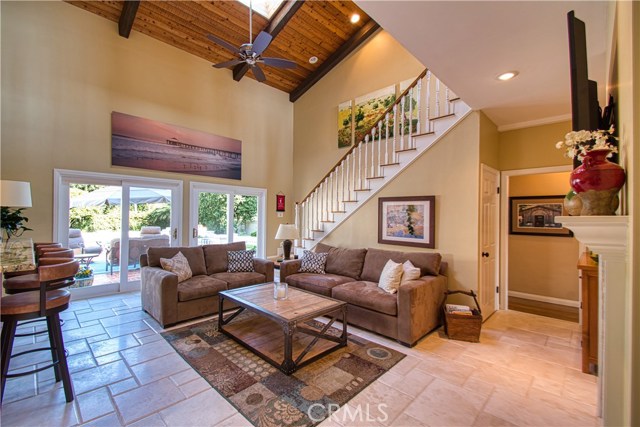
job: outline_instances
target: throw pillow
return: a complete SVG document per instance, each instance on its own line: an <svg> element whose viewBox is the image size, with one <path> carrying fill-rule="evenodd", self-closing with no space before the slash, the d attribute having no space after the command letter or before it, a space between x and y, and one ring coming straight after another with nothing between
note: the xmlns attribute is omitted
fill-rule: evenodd
<svg viewBox="0 0 640 427"><path fill-rule="evenodd" d="M161 265L164 270L172 272L178 276L178 283L186 280L192 277L192 271L190 267L187 258L181 253L183 252L178 252L176 255L169 259L165 258L160 258Z"/></svg>
<svg viewBox="0 0 640 427"><path fill-rule="evenodd" d="M402 264L403 268L403 273L400 286L404 285L409 281L419 279L421 275L421 271L420 268L414 266L411 261L407 260Z"/></svg>
<svg viewBox="0 0 640 427"><path fill-rule="evenodd" d="M298 272L316 273L321 274L325 274L325 265L328 253L316 253L306 250L305 250L302 257L301 262L301 266Z"/></svg>
<svg viewBox="0 0 640 427"><path fill-rule="evenodd" d="M227 251L228 259L228 272L255 272L254 267L253 260L255 256L255 250L241 250L237 251Z"/></svg>
<svg viewBox="0 0 640 427"><path fill-rule="evenodd" d="M385 291L392 294L396 293L400 285L403 272L403 264L397 263L391 260L388 260L383 269L381 273L379 281L378 286Z"/></svg>

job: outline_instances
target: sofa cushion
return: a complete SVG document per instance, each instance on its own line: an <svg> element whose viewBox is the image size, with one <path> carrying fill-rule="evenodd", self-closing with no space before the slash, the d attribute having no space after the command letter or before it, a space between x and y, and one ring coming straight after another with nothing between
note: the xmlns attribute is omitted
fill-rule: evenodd
<svg viewBox="0 0 640 427"><path fill-rule="evenodd" d="M332 289L332 297L350 304L393 316L397 316L398 312L397 307L397 294L390 294L379 288L377 282L363 281L345 283Z"/></svg>
<svg viewBox="0 0 640 427"><path fill-rule="evenodd" d="M255 272L237 272L233 273L225 272L220 273L216 273L209 277L226 282L228 285L228 289L233 289L249 285L264 283L266 280L265 275Z"/></svg>
<svg viewBox="0 0 640 427"><path fill-rule="evenodd" d="M392 294L396 293L400 285L403 274L403 264L397 263L391 260L388 260L381 274L378 282L378 286L383 290L388 293Z"/></svg>
<svg viewBox="0 0 640 427"><path fill-rule="evenodd" d="M255 250L242 250L238 251L227 251L228 263L228 272L254 272L254 265L253 260L255 256Z"/></svg>
<svg viewBox="0 0 640 427"><path fill-rule="evenodd" d="M328 274L323 275L311 273L296 273L286 277L285 281L291 286L310 291L319 294L327 296L331 296L331 289L341 284L353 281L350 277Z"/></svg>
<svg viewBox="0 0 640 427"><path fill-rule="evenodd" d="M216 296L218 292L227 289L227 283L223 281L204 275L197 275L178 284L178 301L183 302L208 297Z"/></svg>
<svg viewBox="0 0 640 427"><path fill-rule="evenodd" d="M325 269L326 273L334 274L351 277L359 281L367 251L366 249L358 249L340 248L321 243L318 243L314 248L314 252L319 253L328 253Z"/></svg>
<svg viewBox="0 0 640 427"><path fill-rule="evenodd" d="M366 254L361 278L366 281L377 282L386 263L389 259L399 263L403 263L407 260L410 260L414 266L420 268L422 276L427 275L438 275L442 256L438 253L416 252L411 252L391 251L369 248Z"/></svg>
<svg viewBox="0 0 640 427"><path fill-rule="evenodd" d="M175 273L178 277L178 283L182 282L192 277L192 272L189 266L187 258L179 251L175 256L169 259L165 258L160 258L161 265L163 269Z"/></svg>
<svg viewBox="0 0 640 427"><path fill-rule="evenodd" d="M316 253L306 250L305 250L302 258L300 267L299 271L302 273L312 273L325 274L325 266L328 254L326 253Z"/></svg>
<svg viewBox="0 0 640 427"><path fill-rule="evenodd" d="M420 279L421 275L421 270L417 267L415 267L412 262L408 260L403 263L403 273L400 286L401 286L412 280Z"/></svg>
<svg viewBox="0 0 640 427"><path fill-rule="evenodd" d="M171 258L180 252L187 258L190 267L194 276L206 274L205 260L202 247L196 246L198 247L149 247L147 252L148 256L148 265L152 267L158 267L162 268L160 258Z"/></svg>
<svg viewBox="0 0 640 427"><path fill-rule="evenodd" d="M215 273L226 272L228 269L228 260L227 251L237 251L246 249L246 245L244 241L240 242L236 242L224 244L204 245L203 247L206 264L206 274L210 275Z"/></svg>

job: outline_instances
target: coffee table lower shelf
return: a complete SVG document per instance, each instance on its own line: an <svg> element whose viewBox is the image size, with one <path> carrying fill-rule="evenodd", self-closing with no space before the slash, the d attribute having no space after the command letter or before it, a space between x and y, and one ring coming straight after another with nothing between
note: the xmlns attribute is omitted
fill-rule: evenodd
<svg viewBox="0 0 640 427"><path fill-rule="evenodd" d="M222 312L222 305L225 297L221 294L219 300L220 308L218 322L220 331L257 355L284 373L290 375L300 368L321 358L334 351L347 345L346 304L338 308L328 312L312 315L306 318L293 321L277 320L265 315L259 311L255 311L250 307L240 307L232 311ZM323 315L331 316L329 321L318 329L314 328L306 322ZM327 333L336 320L342 320L342 333L338 336ZM238 316L244 312L249 312L249 316Z"/></svg>

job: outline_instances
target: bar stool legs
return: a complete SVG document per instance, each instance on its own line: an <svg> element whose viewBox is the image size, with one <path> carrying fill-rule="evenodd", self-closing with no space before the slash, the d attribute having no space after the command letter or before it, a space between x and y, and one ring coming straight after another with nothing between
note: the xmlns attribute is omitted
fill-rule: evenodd
<svg viewBox="0 0 640 427"><path fill-rule="evenodd" d="M9 365L10 355L14 340L17 321L11 320L6 320L3 324L1 335L1 377L0 398L0 402L2 401L4 394L5 387Z"/></svg>
<svg viewBox="0 0 640 427"><path fill-rule="evenodd" d="M56 381L58 381L58 376L60 376L62 380L65 393L66 401L69 402L73 401L74 397L73 388L69 372L65 351L63 338L60 323L59 314L55 312L54 316L50 316L50 320L51 325L49 326L53 333L53 338L56 349L58 362L56 365L57 370Z"/></svg>

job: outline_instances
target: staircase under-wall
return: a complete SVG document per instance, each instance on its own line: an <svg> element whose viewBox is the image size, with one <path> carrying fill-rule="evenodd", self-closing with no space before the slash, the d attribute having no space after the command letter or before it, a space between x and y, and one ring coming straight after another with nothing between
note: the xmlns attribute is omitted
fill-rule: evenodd
<svg viewBox="0 0 640 427"><path fill-rule="evenodd" d="M310 249L320 242L418 158L423 155L472 110L428 70L424 70L413 82L380 117L361 139L336 163L301 202L296 203L295 222L301 237L296 243L296 250Z"/></svg>

